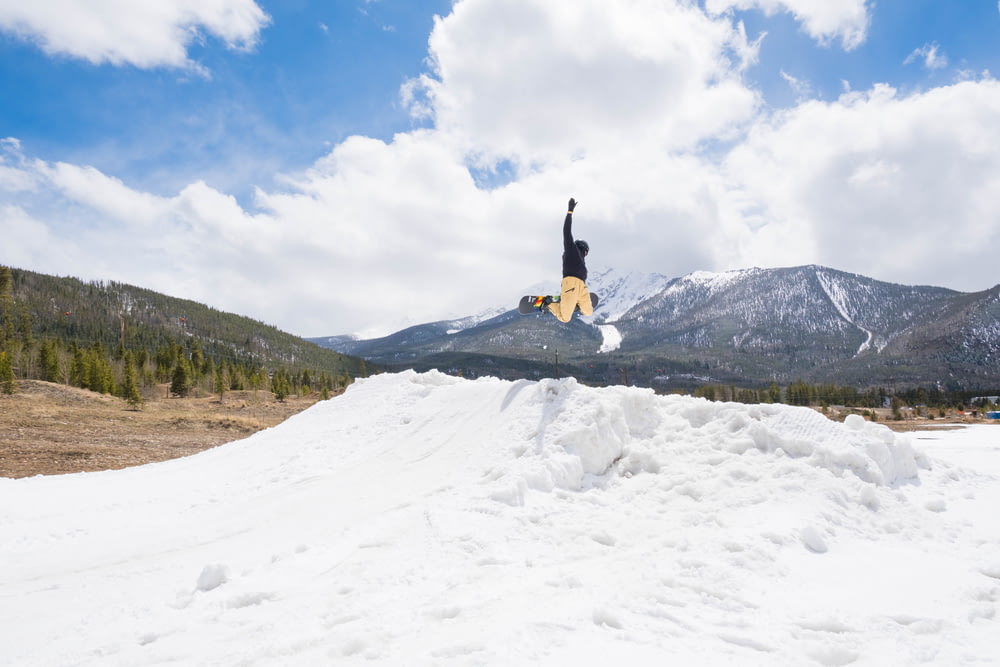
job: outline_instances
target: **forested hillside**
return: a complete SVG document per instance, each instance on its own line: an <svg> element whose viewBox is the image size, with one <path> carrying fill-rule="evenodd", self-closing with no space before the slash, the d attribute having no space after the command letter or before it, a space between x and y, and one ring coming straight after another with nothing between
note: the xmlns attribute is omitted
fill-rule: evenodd
<svg viewBox="0 0 1000 667"><path fill-rule="evenodd" d="M270 389L280 396L313 391L329 392L370 371L365 361L329 350L250 318L226 313L196 302L170 297L145 289L114 282L86 282L73 278L56 277L0 266L0 389L9 393L16 390L17 379L41 379L119 395L133 402L141 402L141 388L170 381L172 392L182 396L194 390L218 393L231 389Z"/></svg>

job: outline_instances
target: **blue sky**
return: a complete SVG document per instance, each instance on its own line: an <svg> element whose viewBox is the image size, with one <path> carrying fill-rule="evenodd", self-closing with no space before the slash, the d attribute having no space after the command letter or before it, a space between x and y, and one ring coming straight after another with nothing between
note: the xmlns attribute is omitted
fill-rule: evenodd
<svg viewBox="0 0 1000 667"><path fill-rule="evenodd" d="M780 72L810 83L813 95L825 99L834 99L842 93L844 80L857 90L867 89L876 83L887 82L905 91L949 83L959 70L1000 72L1000 14L993 0L973 0L966 2L949 2L941 0L881 0L871 5L870 21L864 41L848 51L836 43L824 48L802 30L793 15L786 13L767 15L758 10L740 12L740 16L751 36L768 33L761 44L759 64L747 74L767 95L769 104L776 106L790 105L796 101L796 94ZM942 61L929 68L925 58L913 52L935 46Z"/></svg>
<svg viewBox="0 0 1000 667"><path fill-rule="evenodd" d="M384 138L413 126L408 114L398 102L400 84L421 72L434 15L448 11L449 2L258 2L270 18L253 51L227 50L217 37L207 36L188 49L189 58L207 70L204 74L170 68L139 69L133 66L114 67L63 56L52 57L11 32L0 34L0 89L5 99L0 107L0 125L6 135L18 137L32 153L44 159L85 162L152 192L167 194L200 177L214 186L244 197L254 185L269 185L275 172L305 167L352 133ZM252 151L258 158L247 162L241 158Z"/></svg>
<svg viewBox="0 0 1000 667"><path fill-rule="evenodd" d="M166 0L147 6L126 0L42 0L29 4L0 0L0 234L0 263L49 273L128 282L256 317L300 335L385 332L413 323L468 314L509 302L537 281L558 281L560 216L569 195L580 200L576 233L592 242L592 265L667 274L817 263L894 282L977 291L997 284L994 255L1000 214L1000 122L1000 5L994 0L954 2L923 0L737 0L600 2L596 0L333 1Z"/></svg>

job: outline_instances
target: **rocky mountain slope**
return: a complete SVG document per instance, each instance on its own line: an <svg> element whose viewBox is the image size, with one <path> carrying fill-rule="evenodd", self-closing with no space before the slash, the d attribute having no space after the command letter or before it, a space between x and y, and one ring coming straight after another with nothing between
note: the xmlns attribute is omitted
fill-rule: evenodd
<svg viewBox="0 0 1000 667"><path fill-rule="evenodd" d="M656 274L627 273L610 270L593 272L590 285L603 299L595 315L563 326L547 315L521 316L512 310L493 317L431 323L412 327L380 339L364 340L336 337L312 340L343 353L365 357L376 362L421 369L436 366L473 374L487 373L510 377L548 374L556 364L590 382L612 382L629 373L632 382L647 385L709 381L749 385L800 380L855 385L938 383L953 388L1000 386L1000 286L972 294L939 287L898 285L815 265L789 268L740 270L721 273L698 272L672 279ZM556 285L538 286L540 290L552 291Z"/></svg>

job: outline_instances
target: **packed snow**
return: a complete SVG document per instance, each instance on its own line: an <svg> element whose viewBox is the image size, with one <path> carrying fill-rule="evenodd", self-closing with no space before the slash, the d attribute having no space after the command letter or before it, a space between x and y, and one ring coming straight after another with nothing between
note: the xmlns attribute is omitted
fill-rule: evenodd
<svg viewBox="0 0 1000 667"><path fill-rule="evenodd" d="M188 458L124 470L0 482L0 663L15 665L311 665L322 664L489 665L980 665L1000 663L997 610L1000 599L1000 468L996 426L902 436L855 416L838 424L807 408L721 403L624 387L588 388L571 379L512 382L404 372L359 380L342 396L318 404L276 427Z"/></svg>
<svg viewBox="0 0 1000 667"><path fill-rule="evenodd" d="M596 325L602 336L602 344L598 351L600 353L606 353L615 351L619 349L623 339L622 335L615 325Z"/></svg>

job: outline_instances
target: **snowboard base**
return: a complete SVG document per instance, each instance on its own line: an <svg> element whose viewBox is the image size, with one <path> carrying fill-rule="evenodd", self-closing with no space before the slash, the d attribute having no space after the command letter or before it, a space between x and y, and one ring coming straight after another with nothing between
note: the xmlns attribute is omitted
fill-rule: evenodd
<svg viewBox="0 0 1000 667"><path fill-rule="evenodd" d="M547 308L541 304L543 304L544 295L529 295L521 298L518 307L519 314L528 314L541 312ZM599 300L598 296L594 293L590 293L591 302L593 307L597 307ZM557 303L561 300L559 294L551 297L550 303Z"/></svg>

